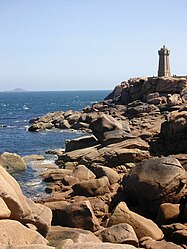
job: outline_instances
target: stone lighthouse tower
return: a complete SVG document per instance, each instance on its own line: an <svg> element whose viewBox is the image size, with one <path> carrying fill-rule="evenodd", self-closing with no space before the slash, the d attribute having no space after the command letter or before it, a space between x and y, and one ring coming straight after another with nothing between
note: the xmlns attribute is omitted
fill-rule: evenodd
<svg viewBox="0 0 187 249"><path fill-rule="evenodd" d="M158 77L162 77L164 76L169 77L170 75L170 71L169 56L170 52L165 46L164 44L163 48L162 48L158 51L159 57L159 62L158 73Z"/></svg>

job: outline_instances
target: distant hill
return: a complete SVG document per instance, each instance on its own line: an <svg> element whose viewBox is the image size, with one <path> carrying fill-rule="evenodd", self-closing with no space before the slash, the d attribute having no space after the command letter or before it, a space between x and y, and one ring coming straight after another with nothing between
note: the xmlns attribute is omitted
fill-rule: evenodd
<svg viewBox="0 0 187 249"><path fill-rule="evenodd" d="M16 88L12 90L9 91L12 92L27 92L27 90L20 88Z"/></svg>

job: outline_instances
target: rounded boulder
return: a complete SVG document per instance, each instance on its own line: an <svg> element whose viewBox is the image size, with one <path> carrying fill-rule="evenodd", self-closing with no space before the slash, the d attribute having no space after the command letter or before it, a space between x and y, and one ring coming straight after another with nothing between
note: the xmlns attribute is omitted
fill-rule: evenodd
<svg viewBox="0 0 187 249"><path fill-rule="evenodd" d="M161 204L166 202L171 203L178 203L179 201L185 194L186 183L187 179L186 172L178 160L170 156L168 157L154 158L148 159L142 162L130 170L128 174L124 176L123 180L123 184L126 196L132 205L138 205L144 210L156 215Z"/></svg>

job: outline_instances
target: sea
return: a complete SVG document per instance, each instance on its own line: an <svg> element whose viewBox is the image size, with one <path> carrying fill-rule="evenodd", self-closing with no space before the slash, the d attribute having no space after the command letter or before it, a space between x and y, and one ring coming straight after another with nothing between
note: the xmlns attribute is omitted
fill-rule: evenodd
<svg viewBox="0 0 187 249"><path fill-rule="evenodd" d="M110 90L103 90L101 91L54 91L32 92L0 92L0 153L7 152L16 153L22 156L37 154L44 155L46 163L50 162L54 162L55 159L53 155L46 154L45 152L49 150L63 149L66 140L73 139L85 135L79 131L72 131L56 129L49 130L38 132L28 132L29 120L43 115L49 112L73 110L78 111L82 110L83 108L96 102L101 101L109 94ZM31 199L37 199L46 196L45 192L46 184L42 179L38 170L33 168L31 164L28 163L26 171L18 172L11 175L18 181L24 194Z"/></svg>

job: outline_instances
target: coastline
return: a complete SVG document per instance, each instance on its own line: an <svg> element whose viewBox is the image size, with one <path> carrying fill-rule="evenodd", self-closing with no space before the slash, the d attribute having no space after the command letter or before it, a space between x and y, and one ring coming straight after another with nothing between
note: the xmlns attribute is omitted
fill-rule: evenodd
<svg viewBox="0 0 187 249"><path fill-rule="evenodd" d="M37 230L46 235L52 247L69 249L74 246L90 248L93 244L99 248L104 248L108 246L112 248L121 248L123 243L123 248L136 248L140 246L144 248L160 248L174 245L175 248L183 248L186 238L183 232L187 230L185 223L187 218L184 211L186 206L187 158L186 138L187 118L186 95L187 79L162 78L146 79L138 78L129 80L128 84L118 85L112 93L104 100L85 107L79 111L72 110L51 112L32 120L29 132L37 136L46 129L52 131L53 129L66 130L71 129L85 132L84 136L66 141L65 149L53 150L47 152L56 155L55 164L42 167L42 159L32 156L28 160L32 160L40 172L42 180L47 183L46 192L49 196L35 200L35 205L40 205L51 213L50 220L45 217L46 228L41 230L37 224ZM81 237L86 231L85 238ZM88 244L88 237L92 243ZM175 238L176 231L179 237ZM174 224L180 224L179 228ZM123 233L128 230L132 232ZM75 238L75 234L80 237Z"/></svg>

